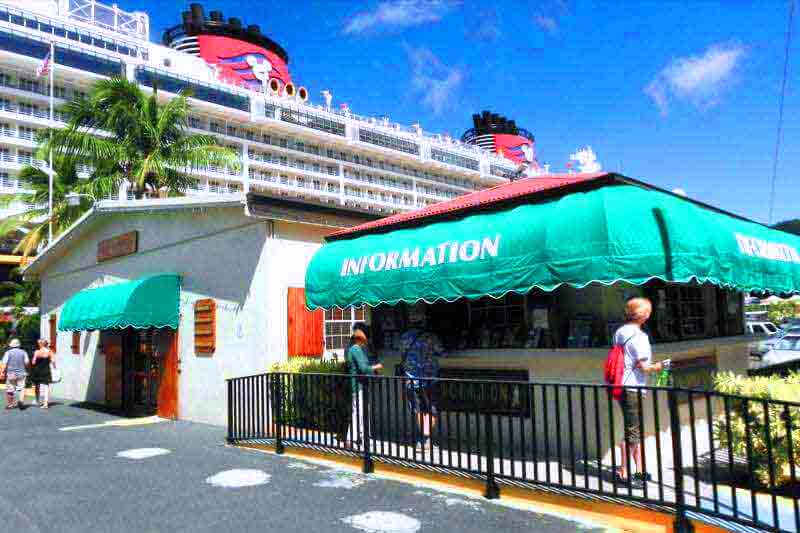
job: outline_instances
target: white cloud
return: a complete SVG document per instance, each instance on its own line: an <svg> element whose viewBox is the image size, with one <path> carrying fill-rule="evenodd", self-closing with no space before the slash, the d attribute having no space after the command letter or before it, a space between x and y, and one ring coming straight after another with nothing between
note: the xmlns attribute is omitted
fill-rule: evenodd
<svg viewBox="0 0 800 533"><path fill-rule="evenodd" d="M670 97L685 99L702 109L708 109L718 104L720 95L747 52L743 45L735 43L719 43L710 46L703 54L673 59L644 89L645 94L650 97L663 114L667 114Z"/></svg>
<svg viewBox="0 0 800 533"><path fill-rule="evenodd" d="M414 89L422 95L422 102L437 114L452 106L461 88L465 78L465 71L459 67L450 67L444 64L428 49L423 47L415 48L406 45L412 75L411 82Z"/></svg>
<svg viewBox="0 0 800 533"><path fill-rule="evenodd" d="M540 14L536 14L533 18L534 22L543 30L552 35L556 34L559 28L557 20L553 17L545 16Z"/></svg>
<svg viewBox="0 0 800 533"><path fill-rule="evenodd" d="M345 35L357 35L367 33L377 33L385 31L394 31L409 27L438 22L447 14L461 4L460 0L388 0L377 4L374 10L359 13L349 19L343 30Z"/></svg>

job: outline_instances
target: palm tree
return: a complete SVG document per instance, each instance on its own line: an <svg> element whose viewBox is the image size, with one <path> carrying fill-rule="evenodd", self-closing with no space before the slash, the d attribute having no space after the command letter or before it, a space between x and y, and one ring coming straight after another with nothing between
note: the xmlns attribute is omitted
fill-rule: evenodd
<svg viewBox="0 0 800 533"><path fill-rule="evenodd" d="M187 133L190 91L186 90L166 103L160 102L157 88L147 95L135 83L119 77L97 81L88 96L77 98L66 104L64 110L69 118L68 127L45 132L43 150L53 149L53 154L70 159L78 159L98 169L102 167L104 172L98 172L96 178L104 182L103 188L112 188L127 180L138 198L147 190L160 190L165 188L172 194L179 194L196 181L187 170L212 165L238 168L235 151L218 145L214 136Z"/></svg>
<svg viewBox="0 0 800 533"><path fill-rule="evenodd" d="M23 311L25 307L38 307L41 297L40 285L39 281L24 280L18 281L13 279L0 283L0 306L10 306L14 309L13 314L17 320L25 313ZM16 268L12 273L19 276L19 272Z"/></svg>
<svg viewBox="0 0 800 533"><path fill-rule="evenodd" d="M26 166L19 172L20 186L30 191L0 198L0 205L10 205L16 203L22 203L33 207L23 212L0 220L0 235L5 236L15 233L23 233L22 237L13 252L20 253L26 258L40 246L47 238L50 221L48 204L49 196L49 176L44 170L33 166ZM79 178L75 159L59 156L54 158L53 199L53 214L52 218L54 235L60 234L79 218L90 206L85 200L75 206L68 204L66 197L70 192L88 192L95 196L106 195L110 192L102 188L108 184L101 180L95 181L92 175L86 180Z"/></svg>

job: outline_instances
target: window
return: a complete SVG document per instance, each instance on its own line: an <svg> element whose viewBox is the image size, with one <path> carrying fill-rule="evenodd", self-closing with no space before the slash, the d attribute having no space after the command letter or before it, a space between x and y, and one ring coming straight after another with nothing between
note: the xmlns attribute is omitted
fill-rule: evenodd
<svg viewBox="0 0 800 533"><path fill-rule="evenodd" d="M390 135L383 134L369 129L359 129L359 141L364 142L414 155L419 155L420 151L418 144L412 141ZM371 166L371 161L367 159L367 165Z"/></svg>
<svg viewBox="0 0 800 533"><path fill-rule="evenodd" d="M322 355L324 346L323 327L323 314L322 310L309 311L305 305L305 288L289 287L287 297L287 354L291 357L295 356L318 357Z"/></svg>
<svg viewBox="0 0 800 533"><path fill-rule="evenodd" d="M347 348L352 330L353 325L358 322L364 322L366 314L364 306L356 308L350 307L343 309L333 309L324 311L325 325L325 348L330 350Z"/></svg>
<svg viewBox="0 0 800 533"><path fill-rule="evenodd" d="M320 115L291 109L281 109L280 117L282 121L303 126L317 130L341 136L345 136L345 124ZM300 151L304 151L301 143L296 149Z"/></svg>
<svg viewBox="0 0 800 533"><path fill-rule="evenodd" d="M79 331L73 331L72 334L71 351L73 355L80 355L81 353L80 345L81 335Z"/></svg>
<svg viewBox="0 0 800 533"><path fill-rule="evenodd" d="M141 84L152 88L157 83L160 89L177 94L183 89L190 88L193 92L193 98L244 111L250 111L249 98L243 95L216 87L211 86L195 80L185 79L174 75L163 73L151 68L143 67L136 67L136 80ZM220 128L221 131L214 131L213 126L211 130L224 135L225 131Z"/></svg>
<svg viewBox="0 0 800 533"><path fill-rule="evenodd" d="M773 333L777 332L777 331L776 327L772 324L768 323L765 323L764 326L769 333Z"/></svg>
<svg viewBox="0 0 800 533"><path fill-rule="evenodd" d="M459 155L448 151L432 148L431 151L431 157L433 160L461 167L473 170L478 170L479 164L477 160Z"/></svg>

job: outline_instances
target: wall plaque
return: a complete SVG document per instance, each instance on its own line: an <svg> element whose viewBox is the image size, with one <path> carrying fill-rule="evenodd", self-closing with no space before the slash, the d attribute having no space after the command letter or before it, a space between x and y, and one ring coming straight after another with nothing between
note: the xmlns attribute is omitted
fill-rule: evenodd
<svg viewBox="0 0 800 533"><path fill-rule="evenodd" d="M195 339L195 351L197 355L204 355L209 356L214 354L216 347L216 302L212 299L203 299L195 301L194 308L195 329L194 333Z"/></svg>
<svg viewBox="0 0 800 533"><path fill-rule="evenodd" d="M121 257L133 254L138 251L138 231L133 231L98 242L97 255L97 262L103 262L114 258Z"/></svg>
<svg viewBox="0 0 800 533"><path fill-rule="evenodd" d="M438 406L440 410L456 412L462 411L526 417L530 417L528 375L528 370L454 368L441 368L439 376L443 381L438 382ZM446 381L447 379L470 380L481 380L477 381Z"/></svg>

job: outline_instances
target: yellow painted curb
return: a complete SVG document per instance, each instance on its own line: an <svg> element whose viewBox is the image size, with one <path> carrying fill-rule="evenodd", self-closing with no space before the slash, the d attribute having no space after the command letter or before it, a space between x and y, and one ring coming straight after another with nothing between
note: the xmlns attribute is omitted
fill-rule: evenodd
<svg viewBox="0 0 800 533"><path fill-rule="evenodd" d="M571 518L606 526L609 532L634 533L672 533L672 524L674 517L670 514L616 503L578 498L531 489L524 489L511 486L501 486L501 500L514 506L567 518ZM474 496L482 496L486 485L479 480L395 465L375 462L375 474L410 484L424 483L434 488L461 492ZM315 450L294 448L285 450L284 456L305 459L335 467L344 467L361 472L362 463L360 458L328 454ZM726 530L700 522L692 521L696 533L730 533ZM271 453L275 453L273 445L241 444L234 446Z"/></svg>

